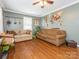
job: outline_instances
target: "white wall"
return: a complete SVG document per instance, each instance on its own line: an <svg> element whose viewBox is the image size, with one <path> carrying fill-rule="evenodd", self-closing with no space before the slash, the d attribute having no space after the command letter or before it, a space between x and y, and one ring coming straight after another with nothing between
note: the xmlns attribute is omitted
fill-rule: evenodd
<svg viewBox="0 0 79 59"><path fill-rule="evenodd" d="M79 45L79 3L75 5L68 8L62 10L63 12L62 17L63 21L63 25L65 26L63 26L67 33L67 40L75 40Z"/></svg>
<svg viewBox="0 0 79 59"><path fill-rule="evenodd" d="M2 8L0 6L0 32L3 32L3 17Z"/></svg>

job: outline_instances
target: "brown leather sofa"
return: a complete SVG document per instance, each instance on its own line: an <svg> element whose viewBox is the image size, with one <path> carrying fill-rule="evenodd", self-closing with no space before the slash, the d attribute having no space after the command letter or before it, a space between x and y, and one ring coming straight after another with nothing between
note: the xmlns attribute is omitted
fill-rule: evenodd
<svg viewBox="0 0 79 59"><path fill-rule="evenodd" d="M65 43L66 36L66 32L62 30L58 29L43 29L39 32L38 32L36 36L38 36L36 37L46 41L51 43L57 46L59 46L64 43Z"/></svg>

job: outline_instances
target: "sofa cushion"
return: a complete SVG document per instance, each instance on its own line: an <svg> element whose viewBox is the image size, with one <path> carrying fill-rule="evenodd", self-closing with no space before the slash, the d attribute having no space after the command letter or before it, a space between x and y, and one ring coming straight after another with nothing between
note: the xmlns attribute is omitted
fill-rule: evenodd
<svg viewBox="0 0 79 59"><path fill-rule="evenodd" d="M26 34L31 34L31 32L32 31L28 30L27 29Z"/></svg>
<svg viewBox="0 0 79 59"><path fill-rule="evenodd" d="M50 35L46 34L46 37L49 39L54 39L55 40L56 39L56 35Z"/></svg>
<svg viewBox="0 0 79 59"><path fill-rule="evenodd" d="M56 35L59 30L60 29L43 29L41 32L45 34L54 35Z"/></svg>
<svg viewBox="0 0 79 59"><path fill-rule="evenodd" d="M19 30L15 30L17 31L13 31L17 34L16 35L20 34L21 31Z"/></svg>
<svg viewBox="0 0 79 59"><path fill-rule="evenodd" d="M65 35L56 35L56 38L59 39L64 39L65 37Z"/></svg>
<svg viewBox="0 0 79 59"><path fill-rule="evenodd" d="M18 34L14 31L8 31L4 32L7 34L11 34L15 35Z"/></svg>
<svg viewBox="0 0 79 59"><path fill-rule="evenodd" d="M20 37L29 36L31 35L22 34L18 34L20 35L15 35L15 37Z"/></svg>
<svg viewBox="0 0 79 59"><path fill-rule="evenodd" d="M46 38L55 39L61 39L65 38L65 35L66 37L65 31L61 30L57 28L58 29L44 29L39 32L38 31L38 35L40 35Z"/></svg>
<svg viewBox="0 0 79 59"><path fill-rule="evenodd" d="M20 34L26 34L26 30L20 30Z"/></svg>
<svg viewBox="0 0 79 59"><path fill-rule="evenodd" d="M31 30L16 30L15 33L16 31L16 35L27 34L31 34Z"/></svg>
<svg viewBox="0 0 79 59"><path fill-rule="evenodd" d="M47 36L44 34L46 33L42 34L42 32L38 32L38 35L42 35L41 36L46 38Z"/></svg>
<svg viewBox="0 0 79 59"><path fill-rule="evenodd" d="M43 33L46 33L46 29L44 29L39 32Z"/></svg>
<svg viewBox="0 0 79 59"><path fill-rule="evenodd" d="M62 30L61 30L56 33L59 35L66 35L66 32Z"/></svg>
<svg viewBox="0 0 79 59"><path fill-rule="evenodd" d="M58 31L56 30L50 30L46 32L48 33L46 34L52 35L56 35Z"/></svg>

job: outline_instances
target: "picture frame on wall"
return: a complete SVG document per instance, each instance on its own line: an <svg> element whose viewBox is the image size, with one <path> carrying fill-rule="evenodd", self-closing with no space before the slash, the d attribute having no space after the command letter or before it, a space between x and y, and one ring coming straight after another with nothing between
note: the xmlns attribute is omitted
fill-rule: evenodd
<svg viewBox="0 0 79 59"><path fill-rule="evenodd" d="M14 24L17 24L17 22L14 22Z"/></svg>
<svg viewBox="0 0 79 59"><path fill-rule="evenodd" d="M7 22L8 27L11 23L11 21L9 19Z"/></svg>
<svg viewBox="0 0 79 59"><path fill-rule="evenodd" d="M39 22L40 18L36 17L34 20L34 25L39 25Z"/></svg>

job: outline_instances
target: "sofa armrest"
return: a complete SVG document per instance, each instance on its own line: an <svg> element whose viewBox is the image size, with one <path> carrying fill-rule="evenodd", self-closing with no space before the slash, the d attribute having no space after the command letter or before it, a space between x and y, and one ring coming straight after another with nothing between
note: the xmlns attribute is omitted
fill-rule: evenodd
<svg viewBox="0 0 79 59"><path fill-rule="evenodd" d="M56 38L59 39L64 39L65 37L65 35L56 35Z"/></svg>

